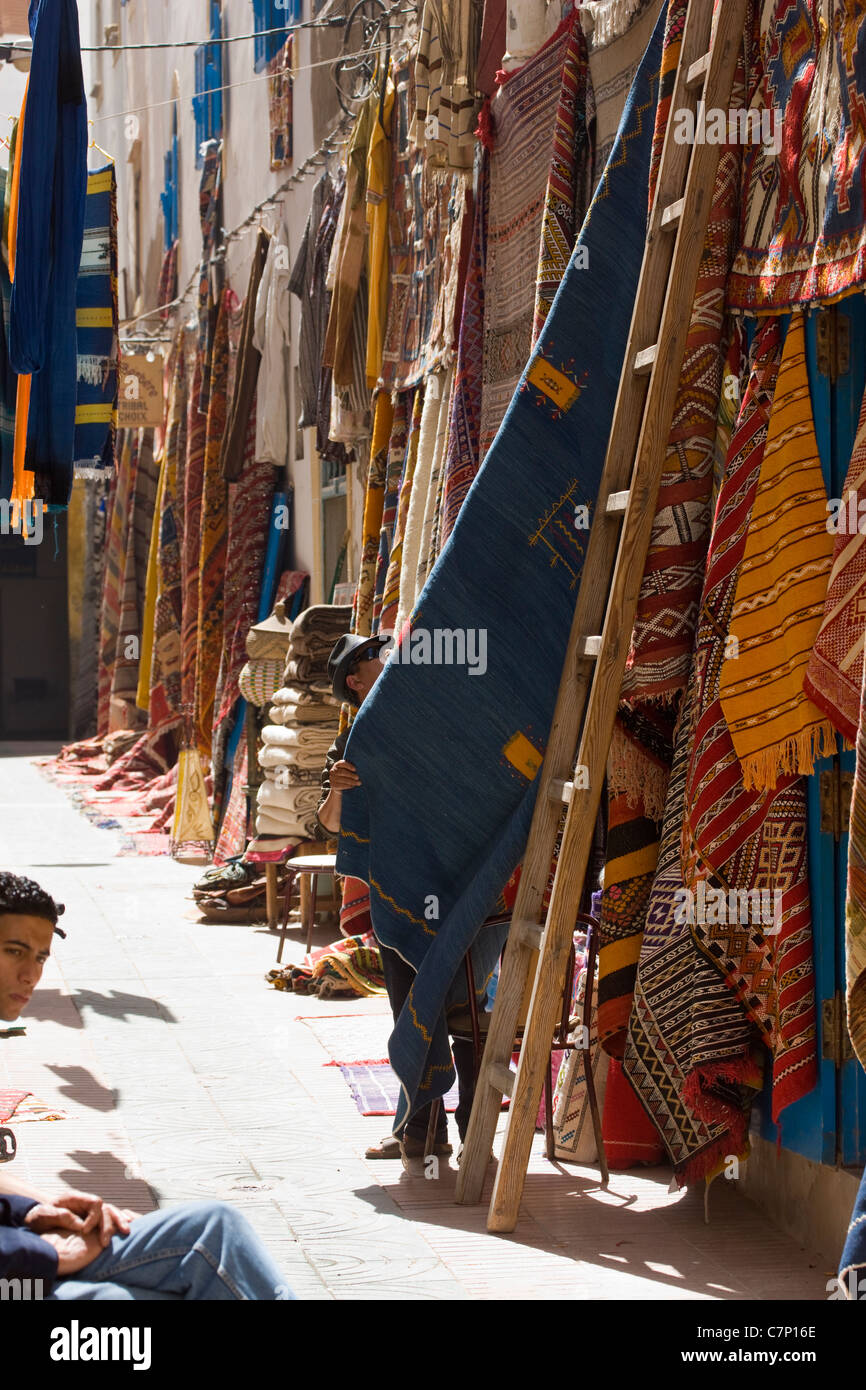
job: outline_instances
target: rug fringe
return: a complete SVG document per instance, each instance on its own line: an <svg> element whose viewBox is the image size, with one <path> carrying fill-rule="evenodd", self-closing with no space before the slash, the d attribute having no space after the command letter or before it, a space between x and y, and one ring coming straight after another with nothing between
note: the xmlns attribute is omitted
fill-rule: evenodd
<svg viewBox="0 0 866 1390"><path fill-rule="evenodd" d="M629 739L619 726L615 724L610 749L607 767L609 795L614 796L625 795L629 806L635 807L643 803L644 813L648 819L659 821L663 819L665 802L670 778L670 768L661 766L647 757L636 743Z"/></svg>
<svg viewBox="0 0 866 1390"><path fill-rule="evenodd" d="M606 46L626 33L631 20L641 7L642 0L585 0L581 7L581 16L586 36L590 39L593 50Z"/></svg>
<svg viewBox="0 0 866 1390"><path fill-rule="evenodd" d="M741 763L744 785L747 790L774 792L781 777L792 775L810 776L814 771L816 761L836 754L836 732L829 720L824 720L807 729L748 757Z"/></svg>

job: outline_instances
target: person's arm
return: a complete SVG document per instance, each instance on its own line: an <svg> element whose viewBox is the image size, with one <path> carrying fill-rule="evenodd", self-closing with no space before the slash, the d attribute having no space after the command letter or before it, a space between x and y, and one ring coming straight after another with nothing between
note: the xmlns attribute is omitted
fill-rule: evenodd
<svg viewBox="0 0 866 1390"><path fill-rule="evenodd" d="M356 784L347 780L345 770L350 769L358 781L353 765L343 762L343 756L348 739L349 729L338 735L328 752L321 779L321 793L316 812L317 821L326 839L339 832L341 819L342 793L346 786Z"/></svg>
<svg viewBox="0 0 866 1390"><path fill-rule="evenodd" d="M39 1279L50 1286L58 1276L59 1253L52 1243L41 1236L26 1229L24 1224L31 1209L37 1205L33 1198L15 1195L0 1196L0 1278L20 1278Z"/></svg>
<svg viewBox="0 0 866 1390"><path fill-rule="evenodd" d="M15 1196L29 1198L31 1202L42 1203L47 1203L51 1200L44 1192L34 1188L23 1181L19 1181L6 1171L8 1165L1 1165L0 1170L0 1199L7 1194Z"/></svg>
<svg viewBox="0 0 866 1390"><path fill-rule="evenodd" d="M98 1232L103 1245L107 1244L114 1234L128 1235L130 1221L134 1219L134 1213L119 1209L91 1194L68 1191L57 1197L52 1197L13 1176L0 1167L0 1202L4 1195L28 1202L30 1209L26 1224L36 1231L65 1229L78 1234L88 1234L92 1229Z"/></svg>

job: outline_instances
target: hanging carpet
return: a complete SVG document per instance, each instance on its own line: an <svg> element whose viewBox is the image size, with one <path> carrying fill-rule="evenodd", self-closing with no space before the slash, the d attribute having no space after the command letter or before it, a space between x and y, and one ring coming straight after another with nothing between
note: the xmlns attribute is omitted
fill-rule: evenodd
<svg viewBox="0 0 866 1390"><path fill-rule="evenodd" d="M849 832L846 919L847 1025L854 1049L862 1065L866 1066L866 714L866 703L861 703L860 722L857 738L857 753Z"/></svg>
<svg viewBox="0 0 866 1390"><path fill-rule="evenodd" d="M625 1056L625 1069L665 1142L681 1183L715 1175L729 1153L745 1154L748 1112L753 1088L760 1086L760 1041L773 1058L772 1117L812 1088L816 1075L815 1026L808 889L806 874L804 788L799 778L784 778L772 794L746 791L718 696L737 581L759 477L780 356L778 325L769 322L756 339L749 382L733 437L716 512L697 632L695 666L679 724L656 877L652 887ZM686 892L721 890L722 910L690 911ZM760 895L749 899L743 921L743 898L731 899L731 889Z"/></svg>
<svg viewBox="0 0 866 1390"><path fill-rule="evenodd" d="M396 1127L419 1106L447 1090L453 1075L443 1015L447 995L473 942L476 983L484 989L504 939L499 928L479 929L520 859L526 842L584 557L586 533L574 529L574 506L595 503L644 249L644 224L630 210L645 206L663 29L660 23L635 83L620 136L581 233L589 268L569 266L543 333L497 438L410 618L422 641L438 628L486 634L485 679L472 678L466 664L409 664L391 659L353 724L345 755L358 766L363 786L345 793L337 868L370 883L373 928L381 942L396 949L419 972L391 1038L390 1057L403 1089ZM600 338L592 330L602 296L606 306L606 333Z"/></svg>
<svg viewBox="0 0 866 1390"><path fill-rule="evenodd" d="M673 729L689 674L709 538L713 465L724 353L723 333L726 283L735 249L738 228L740 150L732 146L721 151L675 405L608 763L609 828L602 916L599 995L599 1030L605 1050L622 1058L646 911L658 857L659 836L673 753ZM678 65L687 5L677 0L667 10L660 97L654 139L652 188L669 115L673 80ZM742 62L735 77L732 105L742 98L743 77Z"/></svg>
<svg viewBox="0 0 866 1390"><path fill-rule="evenodd" d="M811 652L804 680L804 691L850 744L855 743L859 723L865 635L863 617L866 606L866 507L866 396L864 392L853 450L842 493L841 508L829 516L828 525L835 523L837 530L828 590L820 630Z"/></svg>
<svg viewBox="0 0 866 1390"><path fill-rule="evenodd" d="M728 288L729 305L743 310L777 312L799 304L836 299L863 285L866 280L866 16L861 5L815 6L804 0L764 0L759 13L750 84L744 164L745 204L743 238Z"/></svg>

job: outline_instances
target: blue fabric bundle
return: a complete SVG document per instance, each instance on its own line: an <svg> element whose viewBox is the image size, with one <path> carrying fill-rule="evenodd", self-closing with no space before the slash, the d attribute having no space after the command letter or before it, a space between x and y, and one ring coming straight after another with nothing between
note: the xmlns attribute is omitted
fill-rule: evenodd
<svg viewBox="0 0 866 1390"><path fill-rule="evenodd" d="M500 430L463 504L454 530L422 591L401 642L354 722L345 757L357 766L363 786L344 793L337 868L370 883L373 931L417 970L416 980L390 1040L389 1055L403 1088L395 1130L420 1106L448 1091L453 1074L442 1006L471 946L477 986L482 989L502 945L502 929L481 927L524 852L589 535L586 520L596 502L644 249L649 176L665 9L636 76L616 141L551 312Z"/></svg>
<svg viewBox="0 0 866 1390"><path fill-rule="evenodd" d="M836 1296L844 1296L854 1302L866 1298L866 1172L864 1172L853 1211L841 1260L838 1274L839 1292Z"/></svg>
<svg viewBox="0 0 866 1390"><path fill-rule="evenodd" d="M36 474L36 492L49 506L66 506L72 483L77 368L76 287L82 245L87 177L87 126L76 0L30 0L29 24L33 47L23 132L15 271L10 310L9 355L14 371L32 375L26 467Z"/></svg>

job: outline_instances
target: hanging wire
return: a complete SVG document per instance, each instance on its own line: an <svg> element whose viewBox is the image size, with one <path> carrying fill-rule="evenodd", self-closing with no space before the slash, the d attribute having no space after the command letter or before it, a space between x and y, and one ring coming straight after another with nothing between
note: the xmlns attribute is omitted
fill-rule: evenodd
<svg viewBox="0 0 866 1390"><path fill-rule="evenodd" d="M254 41L278 34L289 35L303 29L336 28L346 24L347 15L340 15L304 21L241 35L231 35L189 40L177 40L128 44L106 44L80 47L80 53L114 53L126 51L148 51L184 48ZM23 56L32 54L33 46L31 42L18 44L14 43L1 45L5 49ZM406 12L415 12L415 6L407 8ZM391 12L396 12L399 6L394 4Z"/></svg>
<svg viewBox="0 0 866 1390"><path fill-rule="evenodd" d="M98 114L92 117L92 121L103 121L121 119L129 115L138 114L168 106L174 105L178 98L173 98L105 115ZM265 72L252 78L210 89L207 95L233 90L255 84L272 76ZM301 73L324 67L333 67L337 59L327 58L313 63L302 65L292 69L292 78ZM364 57L368 50L362 50L355 53L343 55L343 61ZM404 10L399 13L415 13L414 7L411 11Z"/></svg>

